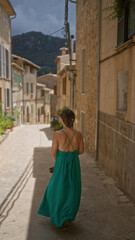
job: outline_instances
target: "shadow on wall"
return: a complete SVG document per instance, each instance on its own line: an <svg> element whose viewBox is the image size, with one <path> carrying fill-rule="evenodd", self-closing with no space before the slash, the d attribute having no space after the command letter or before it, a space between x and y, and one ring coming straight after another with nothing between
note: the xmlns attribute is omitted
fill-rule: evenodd
<svg viewBox="0 0 135 240"><path fill-rule="evenodd" d="M76 239L80 239L79 237L81 233L82 233L84 237L84 232L87 236L87 234L77 221L76 221L71 225L69 230L65 232L60 228L55 227L55 226L50 223L50 218L43 217L37 214L38 209L44 194L46 188L48 184L50 179L49 174L49 167L53 166L54 162L51 157L50 150L51 152L51 148L44 148L40 147L42 148L36 148L34 149L33 162L33 177L36 178L35 187L33 194L33 198L31 207L31 211L27 236L26 240L53 240L57 239L61 240L66 239L71 239L75 237Z"/></svg>
<svg viewBox="0 0 135 240"><path fill-rule="evenodd" d="M43 132L44 132L47 137L49 141L51 141L53 136L53 130L52 129L48 127L49 128L44 128L39 130Z"/></svg>

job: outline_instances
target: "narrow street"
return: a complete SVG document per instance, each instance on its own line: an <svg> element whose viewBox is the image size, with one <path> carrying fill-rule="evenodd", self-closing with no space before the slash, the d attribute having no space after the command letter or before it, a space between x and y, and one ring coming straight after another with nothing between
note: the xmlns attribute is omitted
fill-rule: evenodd
<svg viewBox="0 0 135 240"><path fill-rule="evenodd" d="M80 159L82 175L82 194L80 208L76 220L68 227L70 228L65 231L50 224L50 219L37 215L37 211L50 178L48 168L54 165L54 163L50 154L53 132L48 125L22 125L14 129L0 146L0 185L1 191L0 195L1 211L0 220L1 224L0 235L0 240L48 240L75 239L80 240L84 239L99 240L135 240L135 207L132 203L119 189L113 180L105 175L104 171L100 169L95 161L86 153L81 156Z"/></svg>

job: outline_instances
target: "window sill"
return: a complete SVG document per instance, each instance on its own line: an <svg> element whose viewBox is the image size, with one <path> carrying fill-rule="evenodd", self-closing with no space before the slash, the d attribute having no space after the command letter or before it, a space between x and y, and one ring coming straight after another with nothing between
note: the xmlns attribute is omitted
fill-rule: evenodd
<svg viewBox="0 0 135 240"><path fill-rule="evenodd" d="M131 43L135 41L133 39L129 39L129 40L120 45L115 47L116 52L120 52L120 51L125 49L126 48L130 45L133 44Z"/></svg>

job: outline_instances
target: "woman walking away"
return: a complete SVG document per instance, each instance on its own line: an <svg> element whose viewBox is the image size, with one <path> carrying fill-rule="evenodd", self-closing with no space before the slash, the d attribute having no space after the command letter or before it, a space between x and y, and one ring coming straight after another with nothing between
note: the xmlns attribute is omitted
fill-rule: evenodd
<svg viewBox="0 0 135 240"><path fill-rule="evenodd" d="M75 218L79 208L80 203L81 191L81 179L80 164L78 155L84 153L84 146L83 139L81 133L73 128L73 126L75 119L75 115L73 111L67 109L62 112L61 117L63 125L63 129L54 133L52 145L51 155L55 159L55 165L53 173L44 195L44 196L38 211L38 214L51 218L51 223L56 225L58 227L65 226L65 222L72 222Z"/></svg>

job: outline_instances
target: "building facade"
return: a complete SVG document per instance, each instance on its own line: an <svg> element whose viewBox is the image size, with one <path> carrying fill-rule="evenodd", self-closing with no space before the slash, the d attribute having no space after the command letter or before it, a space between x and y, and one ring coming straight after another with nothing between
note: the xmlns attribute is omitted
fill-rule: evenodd
<svg viewBox="0 0 135 240"><path fill-rule="evenodd" d="M91 0L87 1L78 0L76 3L76 75L77 73L76 82L76 94L75 98L76 100L75 104L76 104L75 110L76 116L76 125L77 129L81 131L85 142L85 151L90 153L93 156L95 156L96 147L95 143L96 139L96 89L97 67L97 41L98 19L97 11L98 7L98 1Z"/></svg>
<svg viewBox="0 0 135 240"><path fill-rule="evenodd" d="M50 97L50 117L51 117L56 115L56 111L57 97L57 76L58 75L54 74L49 73L51 74L46 74L39 77L38 76L37 82L38 80L38 83L43 84L49 89L54 91L50 91L55 93L53 94L51 94Z"/></svg>
<svg viewBox="0 0 135 240"><path fill-rule="evenodd" d="M37 83L37 97L36 101L37 109L37 123L44 123L46 122L45 115L45 85L43 84Z"/></svg>
<svg viewBox="0 0 135 240"><path fill-rule="evenodd" d="M131 198L135 200L135 176L134 172L135 164L135 67L134 69L135 63L135 1L125 1L121 10L121 17L117 20L112 20L108 22L105 20L108 12L102 10L112 2L106 0L101 2L101 13L100 26L101 32L100 39L100 80L99 103L99 122L98 145L98 161L102 167L106 170L107 174L111 176L117 183L123 191L127 193Z"/></svg>
<svg viewBox="0 0 135 240"><path fill-rule="evenodd" d="M22 82L23 82L22 86L23 90L23 123L26 124L33 124L37 123L38 116L36 103L37 95L37 71L39 68L37 65L26 59L12 54L13 62L14 63L20 66L24 71Z"/></svg>
<svg viewBox="0 0 135 240"><path fill-rule="evenodd" d="M12 6L9 1L5 0L0 0L0 104L2 105L2 109L4 113L5 111L9 114L11 114L12 108L11 110L12 105L12 101L11 82L11 23L10 16L12 16L16 14Z"/></svg>
<svg viewBox="0 0 135 240"><path fill-rule="evenodd" d="M135 158L135 67L134 69L135 60L135 1L129 0L123 2L119 10L121 14L119 18L107 20L109 13L107 9L114 3L110 0L98 1L78 0L76 3L77 26L76 35L76 52L77 60L76 65L77 73L76 86L77 90L76 95L76 104L77 108L76 112L77 118L77 128L82 131L85 139L85 148L91 155L96 157L100 166L105 169L106 173L114 179L121 189L125 192L135 201L135 174L134 176Z"/></svg>
<svg viewBox="0 0 135 240"><path fill-rule="evenodd" d="M57 68L57 111L63 108L63 107L67 107L73 109L74 109L75 105L74 101L75 95L75 83L74 72L73 70L75 70L75 61L74 62L72 65L72 70L71 72L71 68L69 60L69 54L66 53L67 49L64 47L65 48L61 48L61 56L58 56L56 60ZM73 52L72 56L74 60L76 59L76 54L74 53ZM72 81L74 81L74 83L72 86ZM72 87L73 85L73 89Z"/></svg>
<svg viewBox="0 0 135 240"><path fill-rule="evenodd" d="M12 63L12 99L13 113L15 117L15 120L17 125L23 124L24 120L23 115L23 81L24 69L22 67L15 63Z"/></svg>

